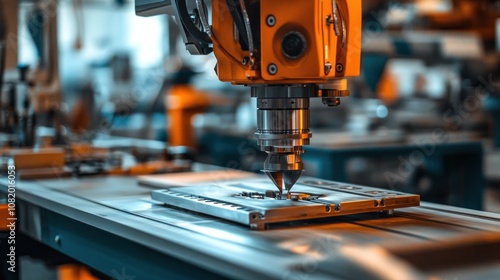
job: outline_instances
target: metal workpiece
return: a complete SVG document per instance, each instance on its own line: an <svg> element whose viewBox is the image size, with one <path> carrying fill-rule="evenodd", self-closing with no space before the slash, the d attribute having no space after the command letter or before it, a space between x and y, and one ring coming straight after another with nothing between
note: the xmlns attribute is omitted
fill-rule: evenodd
<svg viewBox="0 0 500 280"><path fill-rule="evenodd" d="M249 226L252 229L270 229L274 224L307 221L325 218L371 212L376 212L386 215L393 213L395 208L402 208L420 205L420 196L400 192L384 190L362 186L353 186L335 182L323 181L317 184L317 181L305 178L299 181L292 192L291 187L297 180L301 172L284 171L283 173L275 173L274 177L283 174L283 178L272 178L285 180L286 200L282 198L281 190L278 194L272 190L272 186L267 181L260 178L250 178L242 180L233 180L213 185L205 183L197 184L187 187L173 187L166 190L152 191L152 198L168 205L213 216ZM286 181L291 178L291 183Z"/></svg>

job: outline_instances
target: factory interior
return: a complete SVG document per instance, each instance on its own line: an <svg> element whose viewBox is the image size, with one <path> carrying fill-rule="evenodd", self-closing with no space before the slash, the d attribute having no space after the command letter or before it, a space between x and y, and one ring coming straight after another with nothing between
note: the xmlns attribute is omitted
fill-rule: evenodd
<svg viewBox="0 0 500 280"><path fill-rule="evenodd" d="M269 279L455 279L500 279L500 0L1 0L0 9L0 280Z"/></svg>

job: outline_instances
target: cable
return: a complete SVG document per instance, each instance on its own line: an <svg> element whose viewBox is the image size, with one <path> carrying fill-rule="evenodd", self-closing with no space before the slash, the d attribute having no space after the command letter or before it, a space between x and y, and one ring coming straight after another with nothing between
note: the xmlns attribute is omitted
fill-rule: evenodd
<svg viewBox="0 0 500 280"><path fill-rule="evenodd" d="M335 32L337 37L341 36L340 35L340 33L338 25L338 17L337 13L338 9L336 0L332 0L332 8L333 20Z"/></svg>
<svg viewBox="0 0 500 280"><path fill-rule="evenodd" d="M346 28L345 19L346 18L342 10L338 7L340 17L341 21L342 29L342 47L345 48L347 37L347 32Z"/></svg>
<svg viewBox="0 0 500 280"><path fill-rule="evenodd" d="M238 2L235 0L226 0L226 3L234 23L236 26L236 28L240 34L247 34L245 22L238 6ZM240 44L242 47L242 49L248 49L249 47L248 37L246 36L241 36L240 39Z"/></svg>
<svg viewBox="0 0 500 280"><path fill-rule="evenodd" d="M346 51L347 37L347 29L345 21L345 15L342 9L338 8L341 21L342 29L342 43L341 47L342 52L341 55L345 55Z"/></svg>
<svg viewBox="0 0 500 280"><path fill-rule="evenodd" d="M222 46L218 40L213 33L209 24L208 21L206 14L204 13L205 9L204 9L202 0L196 0L197 9L198 9L203 27L210 37L211 40L214 46L215 46L229 59L234 63L245 69L246 69L241 63L239 60L234 57L224 48ZM252 48L253 46L253 41L252 43Z"/></svg>
<svg viewBox="0 0 500 280"><path fill-rule="evenodd" d="M211 38L214 45L214 47L216 47L220 50L221 50L224 55L234 63L240 67L246 70L248 69L239 61L239 60L234 57L223 47L222 46L215 36L215 34L212 34Z"/></svg>
<svg viewBox="0 0 500 280"><path fill-rule="evenodd" d="M250 20L246 9L245 2L244 0L239 0L239 1L241 8L242 15L243 15L246 32L246 33L248 40L248 44L251 57L252 56L253 56L254 51L254 47L252 31L251 29Z"/></svg>
<svg viewBox="0 0 500 280"><path fill-rule="evenodd" d="M200 17L201 22L205 32L209 35L207 36L212 36L212 31L210 26L208 22L207 15L206 15L202 0L196 0L196 4Z"/></svg>

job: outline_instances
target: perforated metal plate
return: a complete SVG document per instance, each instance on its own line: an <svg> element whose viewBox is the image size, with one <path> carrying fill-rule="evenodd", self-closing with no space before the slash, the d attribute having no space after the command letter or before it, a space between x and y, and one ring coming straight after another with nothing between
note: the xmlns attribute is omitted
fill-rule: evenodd
<svg viewBox="0 0 500 280"><path fill-rule="evenodd" d="M277 199L276 189L268 180L261 177L229 181L221 183L200 183L185 187L171 187L167 189L152 191L152 198L165 204L213 216L249 226L253 229L265 229L269 224L302 220L307 220L370 212L389 212L397 208L416 206L420 205L420 196L362 186L345 184L334 182L303 178L292 189L292 199Z"/></svg>

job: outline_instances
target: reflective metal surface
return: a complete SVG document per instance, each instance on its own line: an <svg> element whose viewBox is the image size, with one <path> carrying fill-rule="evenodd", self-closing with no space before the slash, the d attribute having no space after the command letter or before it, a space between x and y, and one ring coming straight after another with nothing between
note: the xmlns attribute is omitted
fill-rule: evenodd
<svg viewBox="0 0 500 280"><path fill-rule="evenodd" d="M172 4L170 0L136 0L135 3L135 10L137 15L142 16L151 16L163 14L173 14L173 9L171 5Z"/></svg>
<svg viewBox="0 0 500 280"><path fill-rule="evenodd" d="M370 212L379 212L392 213L395 208L418 206L420 201L419 196L399 192L360 186L356 186L326 181L317 181L305 178L295 185L294 191L287 193L288 199L281 199L281 195L273 191L273 187L267 180L259 179L234 180L225 182L196 184L189 187L172 187L165 190L152 191L152 198L165 204L221 218L249 226L253 229L264 229L275 223L300 221Z"/></svg>
<svg viewBox="0 0 500 280"><path fill-rule="evenodd" d="M500 275L500 215L426 203L416 207L398 209L392 217L380 217L371 213L336 217L263 231L254 231L232 222L174 207L166 207L150 198L151 187L140 185L133 177L90 177L81 179L67 178L26 182L20 180L16 187L16 199L24 217L18 221L20 231L111 277L113 270L120 271L125 267L127 274L136 279L172 279L172 273L191 273L178 267L172 272L159 271L170 264L150 254L150 250L220 275L232 279L479 279L498 279ZM162 183L189 185L202 180L197 173L183 173L156 177L149 180L155 187L162 187ZM203 176L219 182L224 182L233 176L226 171L212 171ZM80 226L98 229L112 238L107 242L103 241L104 236L81 230ZM96 253L104 249L107 254L128 247L116 254L117 258L96 258ZM0 180L0 192L6 192L6 180ZM61 246L53 243L56 235L61 236ZM109 242L121 238L131 244ZM101 241L105 249L91 245ZM76 228L63 227L78 223ZM211 277L199 275L197 279ZM320 185L322 181L310 180ZM50 216L59 213L57 217Z"/></svg>
<svg viewBox="0 0 500 280"><path fill-rule="evenodd" d="M312 134L310 131L310 107L309 97L311 93L311 87L299 86L292 87L288 86L278 86L274 87L263 87L253 90L253 94L257 97L257 129L256 136L258 144L262 150L267 152L268 156L264 164L263 172L268 176L278 189L280 193L280 198L284 190L288 193L303 172L303 166L301 155L303 153L302 146L309 145ZM291 94L295 96L292 98L287 97ZM276 95L272 96L273 90Z"/></svg>
<svg viewBox="0 0 500 280"><path fill-rule="evenodd" d="M271 134L280 132L283 134L287 133L292 134L308 134L310 126L310 113L308 108L304 109L272 108L268 110L260 108L260 109L257 113L258 129L259 127L258 134L264 134L266 133ZM285 138L283 139L293 141L299 141L303 139ZM275 140L268 138L259 138L259 140ZM261 103L266 101L260 100L257 102ZM262 143L263 146L271 146ZM288 102L295 102L293 99Z"/></svg>
<svg viewBox="0 0 500 280"><path fill-rule="evenodd" d="M257 98L257 127L256 138L261 150L268 153L268 157L264 164L263 172L268 176L282 194L287 195L301 175L304 169L301 157L304 145L309 145L312 134L310 130L310 97L323 97L323 102L327 105L332 107L340 105L339 97L348 96L347 81L341 78L319 87L312 85L285 85L252 87L252 96Z"/></svg>

